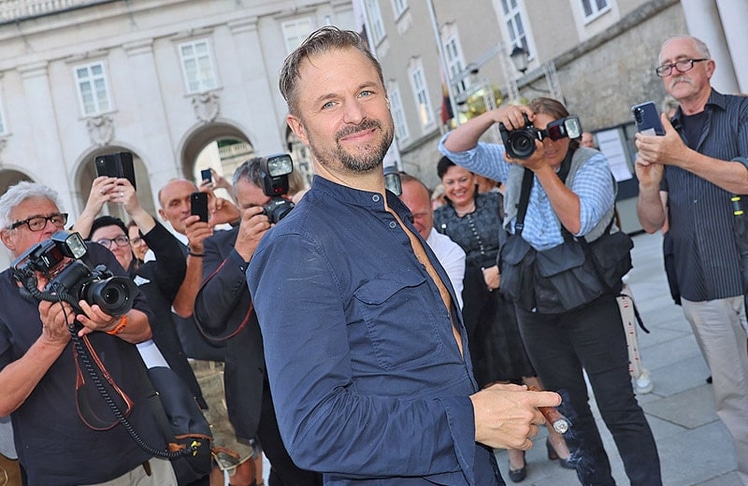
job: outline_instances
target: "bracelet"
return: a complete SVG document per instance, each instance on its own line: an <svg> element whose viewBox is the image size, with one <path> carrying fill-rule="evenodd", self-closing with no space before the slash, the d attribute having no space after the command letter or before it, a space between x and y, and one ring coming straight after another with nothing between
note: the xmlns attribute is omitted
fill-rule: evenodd
<svg viewBox="0 0 748 486"><path fill-rule="evenodd" d="M195 253L191 251L189 251L188 255L191 256L200 258L204 257L204 253Z"/></svg>
<svg viewBox="0 0 748 486"><path fill-rule="evenodd" d="M127 315L122 315L121 319L117 325L112 329L108 331L106 331L107 334L112 335L117 335L123 332L127 324Z"/></svg>

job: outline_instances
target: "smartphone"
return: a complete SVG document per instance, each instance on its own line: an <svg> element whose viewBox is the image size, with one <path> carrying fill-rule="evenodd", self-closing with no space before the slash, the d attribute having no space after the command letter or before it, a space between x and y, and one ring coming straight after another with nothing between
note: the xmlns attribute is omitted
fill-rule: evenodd
<svg viewBox="0 0 748 486"><path fill-rule="evenodd" d="M200 216L200 221L208 222L208 194L203 192L193 192L190 197L191 205L191 214Z"/></svg>
<svg viewBox="0 0 748 486"><path fill-rule="evenodd" d="M95 158L95 165L97 176L107 176L111 177L124 178L128 179L134 188L137 189L136 184L132 153L128 152L120 152L118 153L102 155Z"/></svg>
<svg viewBox="0 0 748 486"><path fill-rule="evenodd" d="M660 114L653 100L633 106L631 109L639 132L646 135L654 135L663 136L665 135L665 131L660 120Z"/></svg>
<svg viewBox="0 0 748 486"><path fill-rule="evenodd" d="M212 182L212 174L211 169L204 169L202 170L201 171L201 181L205 181Z"/></svg>

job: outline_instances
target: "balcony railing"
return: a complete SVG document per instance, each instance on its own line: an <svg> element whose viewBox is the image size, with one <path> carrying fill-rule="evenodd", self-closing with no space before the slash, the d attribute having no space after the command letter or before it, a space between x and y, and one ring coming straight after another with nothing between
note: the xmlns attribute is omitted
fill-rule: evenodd
<svg viewBox="0 0 748 486"><path fill-rule="evenodd" d="M0 0L0 22L5 22L34 17L52 14L56 12L62 11L82 6L103 3L103 0Z"/></svg>

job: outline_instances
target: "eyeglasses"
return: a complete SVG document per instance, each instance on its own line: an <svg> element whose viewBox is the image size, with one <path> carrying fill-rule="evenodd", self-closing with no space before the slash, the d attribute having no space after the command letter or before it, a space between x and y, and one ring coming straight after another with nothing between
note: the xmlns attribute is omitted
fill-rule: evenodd
<svg viewBox="0 0 748 486"><path fill-rule="evenodd" d="M128 245L130 241L128 237L124 235L120 235L115 238L103 238L95 241L99 244L109 249L112 245L112 243L116 243L116 246L123 247Z"/></svg>
<svg viewBox="0 0 748 486"><path fill-rule="evenodd" d="M671 75L673 68L674 68L680 73L684 73L689 71L693 69L694 63L701 62L709 60L708 58L704 58L700 59L686 59L677 61L674 63L665 64L656 68L655 71L657 76L662 78Z"/></svg>
<svg viewBox="0 0 748 486"><path fill-rule="evenodd" d="M47 225L48 221L58 228L63 228L67 222L68 218L68 213L58 213L50 216L33 216L24 220L13 223L8 229L15 229L25 224L31 232L36 232L43 230Z"/></svg>

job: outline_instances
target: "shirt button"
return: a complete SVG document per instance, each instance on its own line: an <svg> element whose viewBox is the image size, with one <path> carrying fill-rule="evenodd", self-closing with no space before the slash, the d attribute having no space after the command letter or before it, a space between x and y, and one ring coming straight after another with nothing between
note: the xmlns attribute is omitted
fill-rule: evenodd
<svg viewBox="0 0 748 486"><path fill-rule="evenodd" d="M391 221L389 224L389 226L391 229L395 229L397 227L397 223L395 221Z"/></svg>
<svg viewBox="0 0 748 486"><path fill-rule="evenodd" d="M380 195L376 194L372 196L372 197L373 202L379 202L380 200Z"/></svg>

